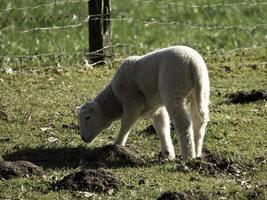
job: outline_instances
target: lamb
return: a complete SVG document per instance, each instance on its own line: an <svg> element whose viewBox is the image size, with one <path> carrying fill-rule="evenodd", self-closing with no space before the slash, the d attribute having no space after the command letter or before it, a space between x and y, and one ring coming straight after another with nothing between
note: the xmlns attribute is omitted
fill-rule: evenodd
<svg viewBox="0 0 267 200"><path fill-rule="evenodd" d="M113 121L121 119L121 127L114 144L125 146L131 128L140 117L147 116L151 118L160 142L160 154L163 159L173 160L175 157L175 152L171 138L170 131L170 118L174 126L180 143L183 159L190 159L201 156L203 142L205 131L209 116L209 102L210 86L208 72L205 62L199 53L190 47L182 46L175 46L154 51L143 56L135 56L127 58L121 65L117 72L110 83L106 87L95 99L82 105L77 112L82 140L89 143L104 129L110 126Z"/></svg>

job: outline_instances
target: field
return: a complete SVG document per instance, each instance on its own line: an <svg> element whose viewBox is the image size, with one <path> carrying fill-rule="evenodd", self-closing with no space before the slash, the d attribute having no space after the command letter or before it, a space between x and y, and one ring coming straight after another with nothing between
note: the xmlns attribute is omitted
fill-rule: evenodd
<svg viewBox="0 0 267 200"><path fill-rule="evenodd" d="M106 65L89 69L84 66L88 45L86 24L75 28L64 28L39 31L19 32L38 27L46 27L65 26L82 22L87 14L86 2L64 3L45 7L41 9L8 9L14 7L20 8L52 3L56 1L11 1L3 0L0 6L5 12L1 11L0 54L0 160L28 160L42 167L46 175L42 177L38 176L0 180L0 199L87 199L86 193L66 190L57 191L51 188L51 183L61 179L67 174L83 169L101 169L113 174L124 183L117 191L89 194L91 199L155 199L165 192L180 192L180 195L191 196L196 199L202 196L211 199L265 199L267 195L267 156L267 105L265 100L242 104L233 104L229 102L229 94L240 91L267 90L267 34L266 29L267 5L248 1L242 5L232 1L225 1L222 5L215 1L140 1L136 0L129 3L116 0L112 1L113 14L112 19L112 40L107 39L106 44L122 44L112 50L113 57L108 59ZM213 163L209 160L184 163L178 158L172 162L162 162L158 159L159 143L157 136L146 128L152 123L143 119L139 120L129 137L128 148L133 149L146 161L145 165L113 165L108 164L98 167L92 163L88 163L88 157L93 150L112 143L121 125L116 121L113 126L99 135L91 145L83 143L73 125L77 123L74 113L75 107L96 96L112 78L123 58L135 54L142 54L151 50L177 44L190 45L203 54L208 66L211 83L210 121L205 140L205 153L213 158ZM173 139L177 155L180 155L179 143L173 131ZM220 163L228 165L220 168Z"/></svg>

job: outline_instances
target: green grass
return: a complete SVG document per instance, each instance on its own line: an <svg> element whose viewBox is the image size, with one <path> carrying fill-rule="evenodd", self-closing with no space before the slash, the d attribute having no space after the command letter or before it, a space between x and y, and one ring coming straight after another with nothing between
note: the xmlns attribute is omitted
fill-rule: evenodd
<svg viewBox="0 0 267 200"><path fill-rule="evenodd" d="M13 56L10 61L3 60L3 56L10 55L30 55L57 52L65 52L69 53L77 51L86 52L87 46L87 32L86 25L76 29L72 29L25 33L17 32L35 27L58 26L78 23L84 18L79 18L72 20L64 18L54 19L64 14L82 16L87 14L86 2L75 4L66 4L36 10L0 12L0 21L2 26L15 24L15 31L0 31L0 106L0 110L7 114L7 121L0 114L0 158L27 148L37 149L42 148L64 148L68 149L78 147L93 148L112 143L119 130L119 122L115 123L111 129L103 131L95 140L93 144L88 145L82 142L78 133L71 129L63 129L62 124L77 123L73 112L75 107L96 96L111 79L119 65L119 61L91 70L85 69L82 65L84 54L73 56L60 56L42 57L36 60L22 59ZM112 22L112 30L113 34L112 43L127 43L128 47L114 49L115 56L114 60L134 54L142 54L156 48L179 44L189 45L197 49L203 54L208 65L211 82L211 103L210 108L211 114L205 141L206 148L234 161L251 162L258 157L266 158L267 148L267 111L266 100L242 105L228 104L226 95L240 90L267 89L267 71L266 67L267 53L266 47L264 48L223 53L227 49L266 45L266 25L253 31L244 31L236 29L218 29L210 30L179 25L153 24L137 21L118 20ZM175 163L163 163L156 162L149 167L107 168L127 184L117 192L111 195L105 194L98 194L92 199L156 199L162 192L171 191L202 190L207 193L213 194L215 200L222 196L228 199L246 199L248 194L256 190L262 191L267 195L266 181L267 173L267 165L257 166L255 173L249 173L238 178L226 175L208 176L195 171L188 173L173 171ZM149 19L153 18L157 20L186 22L191 24L222 25L229 26L238 24L252 26L256 24L266 23L267 5L249 5L192 9L169 4L142 3L137 1L113 1L112 3L114 18L126 17L140 19ZM5 181L0 180L0 199L84 199L76 192L63 191L55 192L50 189L49 185L53 180L61 178L76 169L56 163L58 167L52 167L44 164L46 178L21 178ZM157 159L159 151L159 141L155 135L147 135L139 133L151 123L147 120L140 120L130 135L128 144L151 162ZM0 4L0 9L11 7L35 6L44 3L52 3L52 0L41 1L9 1L5 0ZM20 19L24 15L29 18L39 16L39 20L27 21L20 23ZM179 1L179 3L196 4L207 4L207 1ZM11 67L15 72L11 75L2 70L7 66ZM173 134L177 154L180 154L179 143ZM248 181L251 188L246 188L240 181ZM58 142L50 143L49 137L57 138ZM137 183L142 179L146 181L142 186ZM41 131L45 127L52 127L47 131ZM220 51L214 55L207 52ZM210 4L217 2L209 0ZM51 14L53 19L47 19ZM8 24L4 23L8 17ZM55 65L60 62L60 67ZM178 2L171 0L167 2Z"/></svg>
<svg viewBox="0 0 267 200"><path fill-rule="evenodd" d="M8 115L8 121L1 119L0 124L1 153L2 157L11 153L21 151L25 148L37 148L41 147L50 148L74 148L80 146L91 148L111 143L119 129L119 123L115 123L112 129L106 130L97 138L93 144L87 145L82 142L79 136L74 130L61 128L63 124L76 123L73 111L76 106L84 102L84 97L91 99L107 84L116 70L118 66L108 66L87 71L82 68L63 68L63 72L60 76L54 69L42 70L35 72L18 71L12 75L0 73L1 91L0 109ZM256 70L248 66L237 66L239 56L235 55L226 63L233 71L223 71L227 60L207 58L209 67L212 88L211 93L211 120L208 127L205 143L205 147L212 151L237 161L251 161L258 157L266 157L266 126L267 122L265 117L267 113L266 102L262 101L243 105L227 104L225 95L240 90L263 89L267 86L266 77L267 72L265 66L259 65ZM264 184L266 180L267 165L260 167L254 174L236 178L229 176L208 176L195 172L185 173L172 170L176 163L160 163L156 163L148 167L132 167L112 169L107 169L115 174L127 184L116 193L111 195L103 194L97 194L96 199L126 199L154 199L159 196L162 191L180 191L200 189L212 194L222 190L222 196L232 199L244 199L248 192L256 187ZM49 183L55 178L59 179L75 169L62 166L53 168L43 165L47 174L46 178L23 178L6 181L0 181L0 198L46 199L64 199L77 198L78 193L71 193L67 191L59 192L54 192L49 189ZM156 160L159 150L159 141L155 135L144 135L139 132L151 123L146 120L140 120L129 137L129 145L150 161ZM261 61L258 57L262 56L262 60L266 59L266 51L259 51L249 55L251 60ZM240 180L250 180L251 189L247 189L241 185ZM49 137L59 138L59 142L52 143L48 142ZM174 138L177 154L180 152L178 141ZM52 129L46 132L41 131L41 127L51 127ZM145 179L145 185L137 184L140 179ZM6 138L10 139L6 142L2 142ZM192 177L197 179L191 182ZM245 60L243 64L248 64Z"/></svg>

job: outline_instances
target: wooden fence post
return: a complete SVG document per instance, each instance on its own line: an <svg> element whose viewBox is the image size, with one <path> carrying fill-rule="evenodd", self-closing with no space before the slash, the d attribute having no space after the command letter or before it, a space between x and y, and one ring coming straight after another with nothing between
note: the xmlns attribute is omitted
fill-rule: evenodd
<svg viewBox="0 0 267 200"><path fill-rule="evenodd" d="M110 23L111 8L111 4L110 0L102 0L104 1L103 4L103 12L104 16L103 17L104 21L103 26L103 33L106 34L110 29L111 21Z"/></svg>
<svg viewBox="0 0 267 200"><path fill-rule="evenodd" d="M89 18L88 29L89 27L89 58L92 63L104 64L103 40L102 19L102 0L91 0L89 1L88 2L88 9L90 17Z"/></svg>

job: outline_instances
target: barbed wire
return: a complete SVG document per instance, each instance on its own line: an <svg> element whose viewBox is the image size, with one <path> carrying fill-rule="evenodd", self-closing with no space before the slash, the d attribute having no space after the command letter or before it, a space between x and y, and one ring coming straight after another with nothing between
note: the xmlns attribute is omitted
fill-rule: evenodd
<svg viewBox="0 0 267 200"><path fill-rule="evenodd" d="M145 23L148 25L158 24L163 25L179 25L197 29L214 30L219 30L219 29L227 31L228 30L234 29L236 30L250 32L260 28L264 29L267 27L267 23L258 24L250 26L248 25L233 25L229 26L225 25L216 25L196 24L187 23L175 21L157 21L153 19L146 19L126 18L112 18L107 21L135 21ZM75 24L63 26L43 27L39 27L21 31L18 32L20 33L26 33L34 31L41 31L57 29L76 28L82 26L87 23L88 23L88 19L78 24Z"/></svg>
<svg viewBox="0 0 267 200"><path fill-rule="evenodd" d="M150 18L152 19L147 19L131 18L122 16L119 18L112 18L111 21L133 21L145 23L148 25L156 24L165 25L176 25L187 26L193 28L211 30L218 29L222 29L227 30L234 29L246 31L252 31L258 28L267 26L267 23L264 23L252 25L243 25L239 24L235 25L228 25L208 24L193 24L193 23L177 21L165 20Z"/></svg>
<svg viewBox="0 0 267 200"><path fill-rule="evenodd" d="M79 16L84 18L83 22L77 24L73 24L61 26L56 26L54 25L50 27L38 27L18 32L23 33L34 31L41 30L58 29L75 28L76 28L81 26L86 23L88 23L90 19L94 17L95 19L92 20L100 20L104 21L105 20L101 17L113 15L111 14L113 13L108 13L106 14L101 14L89 15ZM21 22L17 22L17 23L22 24L27 22L27 20L33 21L37 21L40 20L40 21L48 19L52 20L66 18L76 18L73 14L72 15L56 16L48 16L24 18ZM1 31L8 31L12 29L15 29L16 25L11 25L13 26L4 27L1 29L0 30Z"/></svg>
<svg viewBox="0 0 267 200"><path fill-rule="evenodd" d="M52 15L40 16L34 17L30 16L30 17L25 16L22 20L21 17L7 18L3 21L6 22L15 22L21 25L22 24L30 22L38 22L46 20L46 21L51 20L56 20L58 21L64 19L70 19L74 21L74 20L78 20L80 18L84 18L88 15L68 14L64 14L66 15Z"/></svg>
<svg viewBox="0 0 267 200"><path fill-rule="evenodd" d="M37 59L43 57L65 57L79 55L87 56L94 55L100 55L99 51L100 52L110 49L125 47L136 47L135 45L131 44L122 43L118 43L113 45L103 47L103 48L93 52L78 51L74 52L57 52L40 54L30 55L8 55L0 56L3 60L9 62L12 58L19 59L26 59L30 60ZM230 54L242 51L242 52L256 50L262 49L266 49L267 48L267 44L265 44L258 46L242 47L230 49L223 49L211 51L211 50L206 51L207 54L219 54L223 55ZM107 55L107 57L111 57L115 55ZM202 52L205 53L205 51Z"/></svg>
<svg viewBox="0 0 267 200"><path fill-rule="evenodd" d="M148 0L144 0L146 1L140 0L133 0L130 2L138 2L148 4L152 4L152 3L156 4L171 5L175 5L179 7L198 8L202 8L223 7L243 6L262 6L267 5L267 2L243 2L227 3L223 2L207 4L200 4L202 5L194 4L187 4L174 2L160 1L154 0L156 1ZM36 6L28 7L14 7L2 9L1 8L0 12L16 10L31 10L40 9L46 7L52 7L57 5L70 4L85 2L89 2L91 0L66 0L64 1L56 1L52 3L44 4L40 4Z"/></svg>
<svg viewBox="0 0 267 200"><path fill-rule="evenodd" d="M245 52L254 50L265 49L267 48L267 43L265 44L263 44L259 46L253 45L254 46L245 47L241 47L230 49L221 49L213 51L209 51L206 53L211 54L220 54L224 55L231 54L238 52Z"/></svg>
<svg viewBox="0 0 267 200"><path fill-rule="evenodd" d="M102 16L106 16L106 13L105 15L101 14L102 15L88 15L84 21L77 24L73 24L60 26L44 27L37 27L29 29L18 31L20 33L26 33L34 31L43 31L59 29L77 28L80 27L89 22L89 20L93 20L112 21L123 21L132 22L134 21L144 23L147 25L159 24L162 25L177 25L184 26L196 29L215 30L225 30L225 31L233 29L236 30L249 32L254 31L261 28L264 30L267 28L267 23L256 24L252 25L245 25L241 24L231 25L206 24L195 24L187 22L164 20L151 18L149 19L141 19L129 17L120 16L117 18L104 19L100 17ZM11 26L0 29L1 32L12 30L14 30L16 26L13 25ZM107 14L111 16L112 13ZM93 17L97 17L93 19L91 19L91 18Z"/></svg>
<svg viewBox="0 0 267 200"><path fill-rule="evenodd" d="M5 19L4 23L10 22L14 22L14 21L21 26L22 25L25 23L33 22L44 21L48 22L48 20L55 22L55 20L67 19L71 19L72 21L76 21L82 19L86 19L82 22L85 23L86 23L90 20L88 19L95 17L95 20L100 20L104 21L103 17L110 16L114 13L111 12L109 13L102 14L86 15L80 15L72 14L55 16L51 15L46 16L28 17L23 17L23 19L19 18L11 19ZM0 31L6 31L18 27L17 25L13 24L13 25L5 27L0 28ZM82 24L78 23L81 25L76 24L70 25L68 26L75 26L72 28L75 28L81 26ZM37 27L37 30L40 29L44 28L49 29L49 27ZM64 25L62 28L64 29ZM55 27L54 25L52 28L52 30L54 26ZM108 19L105 20L108 21ZM56 28L55 28L53 29L58 29Z"/></svg>
<svg viewBox="0 0 267 200"><path fill-rule="evenodd" d="M0 12L16 10L31 10L40 9L46 7L52 7L57 5L68 4L79 3L84 2L88 2L91 0L66 0L64 1L55 1L52 3L44 4L40 4L36 6L28 7L13 7L0 10Z"/></svg>
<svg viewBox="0 0 267 200"><path fill-rule="evenodd" d="M197 8L204 8L221 7L225 7L242 6L254 6L263 5L261 6L267 5L267 2L244 2L226 3L224 2L203 4L197 5L199 4L188 4L173 2L161 1L153 0L155 1L149 0L144 1L142 0L132 0L132 2L137 2L149 4L153 4L151 3L157 4L170 5L174 5L180 7Z"/></svg>
<svg viewBox="0 0 267 200"><path fill-rule="evenodd" d="M86 56L93 55L98 55L98 53L106 50L109 49L120 47L130 46L130 44L118 43L117 43L113 45L106 46L96 51L90 52L81 51L71 52L59 52L47 53L31 55L11 55L13 54L8 55L0 56L1 59L1 56L4 60L8 60L12 58L16 58L21 59L19 58L31 59L35 59L39 57L52 57L50 56L56 57L65 56L82 55Z"/></svg>

